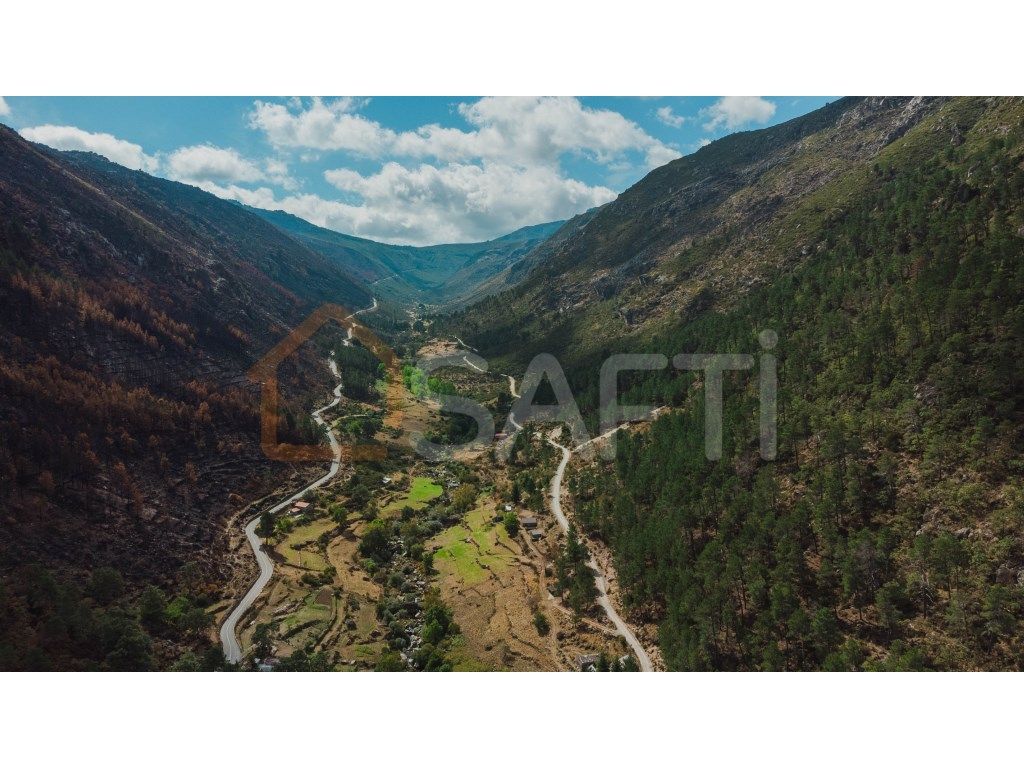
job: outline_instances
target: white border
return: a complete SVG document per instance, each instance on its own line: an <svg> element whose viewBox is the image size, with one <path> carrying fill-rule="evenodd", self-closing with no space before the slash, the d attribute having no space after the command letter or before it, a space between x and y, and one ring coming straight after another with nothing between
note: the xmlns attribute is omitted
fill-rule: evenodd
<svg viewBox="0 0 1024 768"><path fill-rule="evenodd" d="M1016 753L1018 681L1012 674L969 675L945 674L494 674L114 674L70 674L5 674L0 720L3 724L5 762L10 765L119 766L246 765L284 766L347 765L476 766L522 766L745 765L847 766L884 765L1005 765Z"/></svg>
<svg viewBox="0 0 1024 768"><path fill-rule="evenodd" d="M163 4L39 0L5 5L0 36L0 91L7 95L164 95L209 94L495 95L514 94L710 95L1011 94L1020 92L1021 5L993 0L912 2L860 0L856 3L825 3L818 0L738 1L688 4L654 0L576 3L533 0L499 3L459 0L380 0L375 3L356 3L181 0Z"/></svg>
<svg viewBox="0 0 1024 768"><path fill-rule="evenodd" d="M1004 2L903 4L871 0L845 5L804 2L681 4L643 0L575 4L528 0L502 4L475 2L286 3L183 1L159 5L94 1L7 4L0 38L0 91L6 95L53 94L622 94L839 94L880 93L970 94L1020 92L1020 10ZM5 675L0 706L6 762L55 765L314 764L508 765L553 764L627 766L639 761L726 765L784 762L800 765L928 764L943 765L1005 762L1017 724L1017 679L1007 675L186 675Z"/></svg>

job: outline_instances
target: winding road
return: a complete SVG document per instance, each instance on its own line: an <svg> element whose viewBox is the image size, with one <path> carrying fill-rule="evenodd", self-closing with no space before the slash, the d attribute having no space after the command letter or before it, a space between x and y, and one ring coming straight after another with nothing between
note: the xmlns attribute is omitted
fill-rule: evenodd
<svg viewBox="0 0 1024 768"><path fill-rule="evenodd" d="M599 594L597 601L617 631L625 640L638 659L641 671L648 672L654 671L653 663L643 646L625 621L620 616L609 598L607 579L592 555L587 565L595 572L595 581ZM549 489L551 509L564 533L568 534L569 522L561 507L561 496L564 473L573 451L549 437L548 442L562 451L562 458L550 483ZM575 450L579 450L630 425L626 422L577 446ZM512 438L520 426L515 420L511 411L507 422L512 428L506 427L507 440ZM514 399L519 397L515 378L507 374L503 374L508 381L510 394ZM479 371L484 372L464 355L463 359L466 364ZM455 337L459 344L470 349L461 339ZM655 416L664 408L657 408L650 415Z"/></svg>
<svg viewBox="0 0 1024 768"><path fill-rule="evenodd" d="M510 411L508 418L508 423L514 428L511 430L505 429L507 435L506 440L510 439L521 428L514 418L514 414ZM519 399L519 393L517 390L515 377L505 374L499 374L508 380L510 394L513 399ZM469 360L468 356L464 355L462 359L466 365L482 373L487 373L485 369L478 366ZM475 348L470 347L457 336L453 338L463 347L475 352Z"/></svg>
<svg viewBox="0 0 1024 768"><path fill-rule="evenodd" d="M273 561L263 549L261 540L256 532L262 512L252 518L245 527L244 532L258 564L259 574L253 584L226 618L220 629L220 638L226 660L230 663L237 664L241 662L243 655L237 632L237 623L251 607L269 582L273 573ZM301 499L308 491L317 489L337 475L341 465L341 446L332 430L327 426L322 414L340 403L342 386L336 360L330 359L329 365L331 372L339 381L333 391L333 401L311 413L313 419L319 425L325 427L334 458L327 473L320 477L268 511L275 514ZM345 320L351 319L360 314L372 312L379 308L375 296L371 306L352 313ZM349 340L352 336L352 329L350 325L347 336Z"/></svg>
<svg viewBox="0 0 1024 768"><path fill-rule="evenodd" d="M653 663L643 646L630 628L617 612L608 595L607 588L607 580L597 563L592 555L587 565L595 572L595 581L599 593L597 601L618 632L625 640L638 659L641 671L646 672L654 671ZM563 531L568 533L569 522L562 509L561 496L564 473L572 454L571 450L549 437L548 442L562 452L562 457L554 475L551 480L549 488L551 509ZM595 440L610 434L617 430L612 430L599 436Z"/></svg>

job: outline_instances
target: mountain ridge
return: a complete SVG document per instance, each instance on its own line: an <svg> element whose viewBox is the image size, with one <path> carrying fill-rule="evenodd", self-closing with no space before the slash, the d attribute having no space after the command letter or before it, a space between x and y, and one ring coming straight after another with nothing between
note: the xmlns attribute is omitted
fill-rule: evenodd
<svg viewBox="0 0 1024 768"><path fill-rule="evenodd" d="M722 460L704 457L704 382L699 374L670 370L623 375L622 401L670 406L651 427L621 436L613 464L584 466L574 477L576 520L587 535L610 546L630 620L655 630L668 668L686 670L938 670L1019 669L1024 635L1024 552L1019 537L1024 495L1018 457L1024 438L1024 364L1024 101L1018 98L846 99L790 124L731 138L723 147L661 168L595 216L515 289L483 301L450 319L450 328L499 369L515 375L535 353L550 352L560 361L589 425L597 422L599 366L612 353L745 353L762 366L761 330L776 332L778 457L760 455L758 415L763 407L756 371L725 375ZM703 175L718 157L720 175Z"/></svg>
<svg viewBox="0 0 1024 768"><path fill-rule="evenodd" d="M490 292L509 286L512 272L520 261L565 223L560 221L525 226L505 235L484 242L412 246L388 244L323 228L286 211L246 208L314 250L332 259L349 273L358 276L365 284L374 286L384 298L399 303L413 301L445 307L461 306Z"/></svg>
<svg viewBox="0 0 1024 768"><path fill-rule="evenodd" d="M282 471L265 460L258 446L258 390L245 374L262 353L324 301L344 302L354 308L370 304L370 294L326 259L241 208L190 186L132 171L88 153L58 151L30 143L0 125L0 353L5 506L16 527L4 525L3 567L36 561L65 570L118 564L127 577L168 580L180 564L220 539L223 516L236 504L229 493L248 494ZM320 378L314 359L303 355L281 379L292 411L303 412L292 399ZM46 426L56 420L64 428L54 435Z"/></svg>

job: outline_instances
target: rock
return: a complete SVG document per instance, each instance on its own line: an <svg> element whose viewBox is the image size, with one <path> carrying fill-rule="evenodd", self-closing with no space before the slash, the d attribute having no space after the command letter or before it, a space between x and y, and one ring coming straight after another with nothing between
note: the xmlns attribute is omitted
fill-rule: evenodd
<svg viewBox="0 0 1024 768"><path fill-rule="evenodd" d="M1012 568L1006 564L1002 564L997 568L995 575L995 579L998 584L1005 585L1011 585L1018 581L1019 577L1017 569Z"/></svg>

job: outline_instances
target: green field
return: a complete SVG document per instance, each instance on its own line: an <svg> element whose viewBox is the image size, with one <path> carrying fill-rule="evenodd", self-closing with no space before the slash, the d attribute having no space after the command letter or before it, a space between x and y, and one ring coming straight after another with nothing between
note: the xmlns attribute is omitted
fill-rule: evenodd
<svg viewBox="0 0 1024 768"><path fill-rule="evenodd" d="M384 517L398 512L407 506L417 510L423 508L426 504L442 495L443 487L428 477L417 476L413 478L405 495L387 504L379 513Z"/></svg>
<svg viewBox="0 0 1024 768"><path fill-rule="evenodd" d="M509 538L503 526L492 522L493 511L485 507L478 507L467 514L465 521L444 531L434 538L432 543L439 547L434 557L434 567L443 575L455 575L466 585L477 584L487 579L489 572L502 573L513 560L515 555L508 549Z"/></svg>

